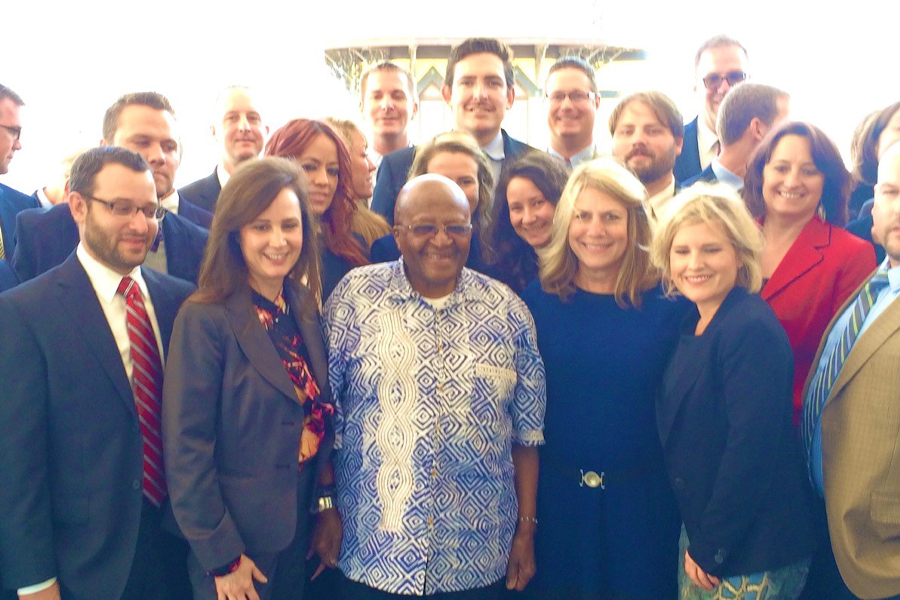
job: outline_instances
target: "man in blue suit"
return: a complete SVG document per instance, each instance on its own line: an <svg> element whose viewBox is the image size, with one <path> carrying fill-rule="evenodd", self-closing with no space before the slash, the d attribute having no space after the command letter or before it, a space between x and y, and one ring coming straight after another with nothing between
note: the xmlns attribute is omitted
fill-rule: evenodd
<svg viewBox="0 0 900 600"><path fill-rule="evenodd" d="M156 600L191 597L186 568L187 544L162 530L160 520L167 503L159 438L159 409L166 350L178 307L194 289L191 284L141 267L144 259L155 239L160 211L151 170L140 155L121 148L95 148L82 155L73 166L68 200L81 241L62 265L0 296L0 327L5 341L0 347L0 378L3 382L3 400L0 404L0 515L0 556L5 587L18 590L20 597L83 600Z"/></svg>
<svg viewBox="0 0 900 600"><path fill-rule="evenodd" d="M220 93L216 102L216 117L218 121L211 125L211 132L221 150L221 159L212 174L193 182L177 191L183 202L187 201L211 213L213 212L219 193L237 167L245 161L258 158L263 149L269 130L258 109L258 105L251 90L244 86L230 86Z"/></svg>
<svg viewBox="0 0 900 600"><path fill-rule="evenodd" d="M103 145L124 147L141 155L151 167L158 200L167 213L159 228L161 232L145 262L145 266L196 283L208 233L206 229L211 221L211 214L180 199L173 187L174 178L181 156L173 110L167 99L154 91L122 96L107 110L103 125ZM12 259L12 265L21 282L27 281L63 262L78 243L78 233L68 205L63 204L47 209L29 211L20 217L17 228L17 239L22 241Z"/></svg>
<svg viewBox="0 0 900 600"><path fill-rule="evenodd" d="M735 39L722 35L718 35L703 43L695 56L695 82L694 89L701 104L700 112L697 117L685 126L683 149L676 161L674 172L676 183L679 184L696 175L706 168L717 154L720 146L716 126L719 105L729 90L748 78L748 62L746 49Z"/></svg>
<svg viewBox="0 0 900 600"><path fill-rule="evenodd" d="M681 183L681 187L687 187L697 181L718 182L725 183L737 191L741 191L748 161L769 130L788 117L790 96L786 92L771 86L751 82L747 82L739 86L728 94L719 107L717 122L717 131L721 144L720 152L701 173Z"/></svg>
<svg viewBox="0 0 900 600"><path fill-rule="evenodd" d="M526 144L510 137L501 127L506 111L512 108L515 96L511 49L505 44L492 38L469 38L450 50L442 93L453 112L456 130L472 134L490 160L496 185L503 167L532 148ZM378 170L371 208L393 224L395 199L407 179L415 154L415 148L405 148L385 156Z"/></svg>
<svg viewBox="0 0 900 600"><path fill-rule="evenodd" d="M20 96L8 87L0 85L0 175L6 174L16 151L22 148L20 138L22 129L19 114L19 108L25 104ZM39 206L35 199L0 183L0 260L5 260L12 257L15 249L15 224L16 214L23 210Z"/></svg>

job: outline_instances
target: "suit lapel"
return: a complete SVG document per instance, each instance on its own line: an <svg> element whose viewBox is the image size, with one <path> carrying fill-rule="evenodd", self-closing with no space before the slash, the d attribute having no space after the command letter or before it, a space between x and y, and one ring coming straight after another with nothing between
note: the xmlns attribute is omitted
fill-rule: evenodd
<svg viewBox="0 0 900 600"><path fill-rule="evenodd" d="M676 417L685 398L697 381L702 370L702 363L708 357L692 353L677 366L673 365L676 370L672 373L674 380L673 384L662 391L666 403L659 407L658 421L661 443L665 446ZM695 308L685 316L682 331L687 330L688 322L695 323L697 315Z"/></svg>
<svg viewBox="0 0 900 600"><path fill-rule="evenodd" d="M59 303L66 308L66 314L79 316L72 320L72 327L78 331L81 337L92 351L93 356L106 372L128 410L137 418L137 413L132 389L110 327L90 280L74 253L59 267ZM84 361L87 357L72 357Z"/></svg>
<svg viewBox="0 0 900 600"><path fill-rule="evenodd" d="M251 300L251 293L248 289L236 293L225 302L226 314L241 348L253 367L273 386L294 402L298 402L297 394L278 353L267 332L260 322L255 308Z"/></svg>
<svg viewBox="0 0 900 600"><path fill-rule="evenodd" d="M895 299L862 334L856 341L842 367L829 396L829 400L837 396L859 370L886 341L893 334L900 329L900 301ZM859 293L858 289L848 300L855 302ZM836 314L843 314L843 309ZM868 278L863 285L868 283Z"/></svg>
<svg viewBox="0 0 900 600"><path fill-rule="evenodd" d="M822 248L827 247L830 243L830 227L814 216L801 232L790 248L761 292L761 297L767 301L823 260Z"/></svg>

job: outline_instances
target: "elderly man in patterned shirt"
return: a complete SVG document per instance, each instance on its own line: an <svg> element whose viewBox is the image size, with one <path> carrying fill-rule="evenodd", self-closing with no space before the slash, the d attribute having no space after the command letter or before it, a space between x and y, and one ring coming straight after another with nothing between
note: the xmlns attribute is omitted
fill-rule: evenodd
<svg viewBox="0 0 900 600"><path fill-rule="evenodd" d="M541 444L545 404L545 372L537 347L533 319L522 301L507 287L465 267L472 234L470 207L462 190L450 179L426 174L407 183L397 200L394 233L403 257L397 261L355 269L340 282L325 307L329 345L330 378L336 401L336 452L334 460L338 508L344 524L339 565L346 578L343 598L358 599L440 595L457 599L496 598L505 578L507 588L522 590L534 572L533 542L538 465L537 446Z"/></svg>

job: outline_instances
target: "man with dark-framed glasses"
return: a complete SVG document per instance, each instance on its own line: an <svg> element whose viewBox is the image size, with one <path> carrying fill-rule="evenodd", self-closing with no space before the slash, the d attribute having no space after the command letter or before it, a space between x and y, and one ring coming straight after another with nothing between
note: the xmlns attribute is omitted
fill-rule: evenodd
<svg viewBox="0 0 900 600"><path fill-rule="evenodd" d="M0 326L5 340L0 349L0 377L4 389L0 412L0 510L6 517L0 521L0 552L5 586L17 590L21 599L158 600L190 597L186 566L187 544L160 528L167 497L159 424L165 353L178 307L194 289L191 284L142 266L157 234L160 208L150 167L140 155L119 147L100 147L85 152L73 164L67 205L80 237L76 249L60 266L2 295L0 299Z"/></svg>

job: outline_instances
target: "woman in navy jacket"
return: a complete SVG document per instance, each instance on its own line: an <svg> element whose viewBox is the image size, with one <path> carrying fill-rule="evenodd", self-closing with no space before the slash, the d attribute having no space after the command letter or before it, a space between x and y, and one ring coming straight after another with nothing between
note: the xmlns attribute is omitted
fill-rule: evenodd
<svg viewBox="0 0 900 600"><path fill-rule="evenodd" d="M676 198L658 227L651 251L669 289L675 288L696 305L683 321L680 341L667 369L657 407L657 420L669 477L681 510L683 521L680 585L682 599L703 598L796 598L802 590L808 568L812 542L805 475L792 428L792 355L787 336L771 309L756 293L761 285L760 263L761 238L757 227L741 200L723 186L694 186Z"/></svg>

